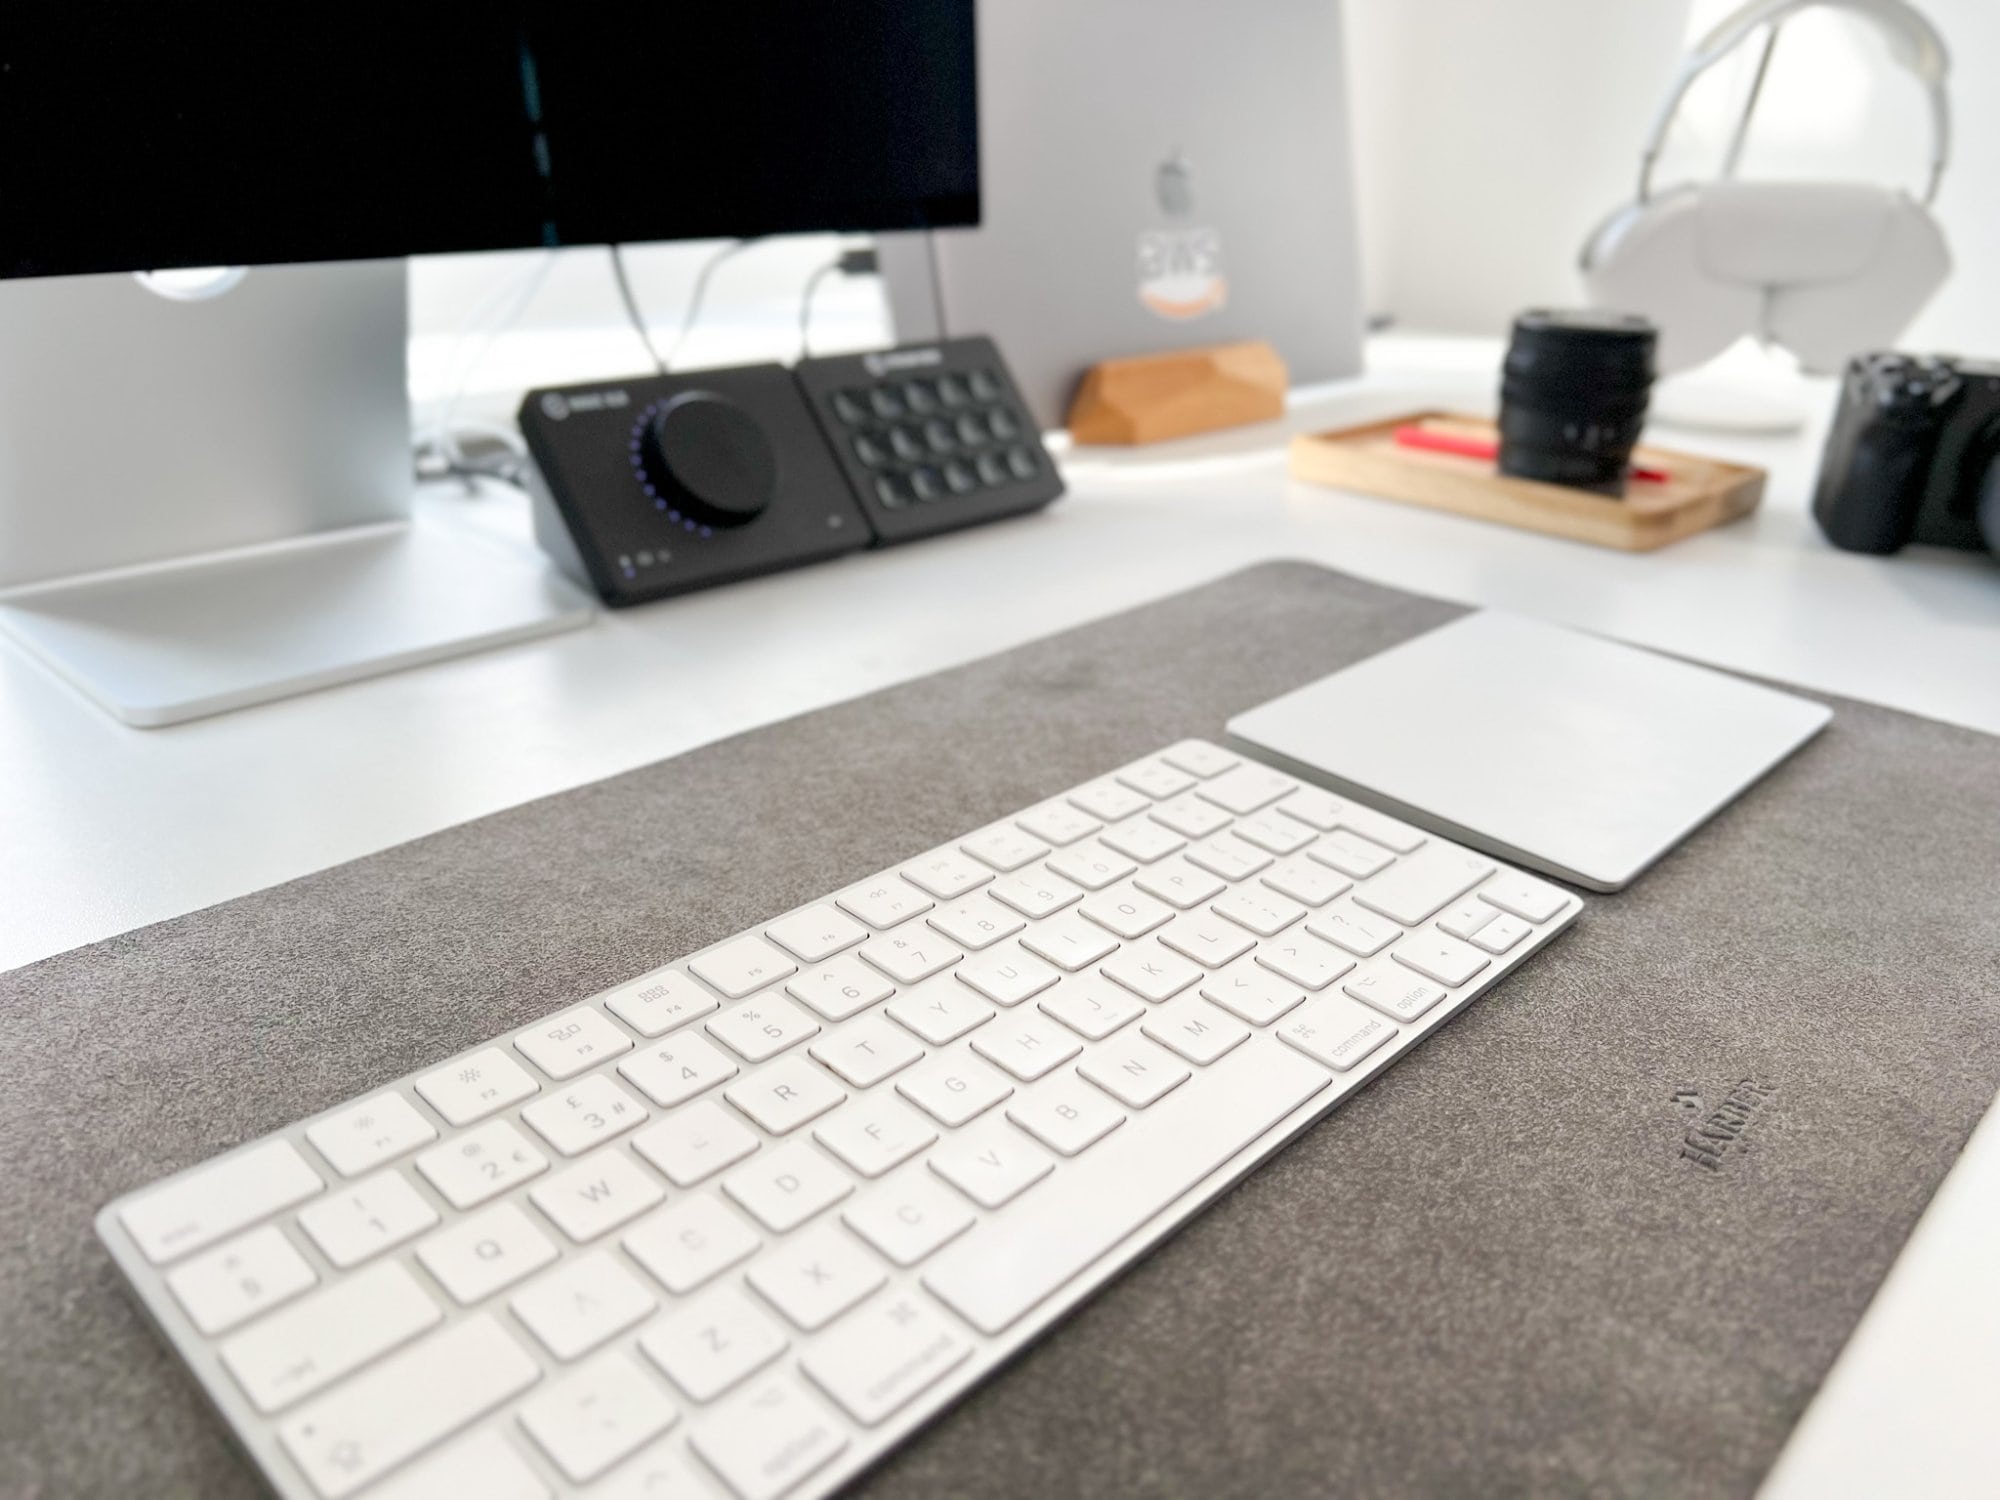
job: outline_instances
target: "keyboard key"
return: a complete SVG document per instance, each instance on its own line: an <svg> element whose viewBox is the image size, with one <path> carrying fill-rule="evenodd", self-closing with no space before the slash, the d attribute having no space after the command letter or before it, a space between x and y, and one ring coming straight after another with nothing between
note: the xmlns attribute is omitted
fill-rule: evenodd
<svg viewBox="0 0 2000 1500"><path fill-rule="evenodd" d="M723 1093L727 1100L769 1134L783 1136L836 1107L846 1099L846 1093L824 1071L804 1056L785 1057L730 1085Z"/></svg>
<svg viewBox="0 0 2000 1500"><path fill-rule="evenodd" d="M199 1332L212 1337L225 1332L313 1287L319 1278L278 1227L268 1225L226 1243L182 1264L165 1278L170 1289Z"/></svg>
<svg viewBox="0 0 2000 1500"><path fill-rule="evenodd" d="M837 958L805 971L787 983L786 992L829 1021L843 1020L894 994L896 989L877 972L850 956Z"/></svg>
<svg viewBox="0 0 2000 1500"><path fill-rule="evenodd" d="M705 1194L675 1202L636 1223L622 1238L623 1246L632 1257L670 1292L683 1295L754 1253L762 1243L758 1236L737 1214Z"/></svg>
<svg viewBox="0 0 2000 1500"><path fill-rule="evenodd" d="M782 995L769 994L735 1007L725 1008L706 1023L706 1030L750 1063L761 1062L819 1033L822 1027L804 1010Z"/></svg>
<svg viewBox="0 0 2000 1500"><path fill-rule="evenodd" d="M1304 1001L1306 992L1303 987L1276 974L1251 960L1244 960L1205 980L1199 989L1202 996L1254 1026L1265 1026Z"/></svg>
<svg viewBox="0 0 2000 1500"><path fill-rule="evenodd" d="M924 1057L924 1049L907 1033L880 1016L866 1016L812 1043L811 1055L853 1087L866 1089Z"/></svg>
<svg viewBox="0 0 2000 1500"><path fill-rule="evenodd" d="M630 1051L633 1045L632 1039L593 1006L580 1004L519 1034L514 1046L551 1078L563 1082L607 1059Z"/></svg>
<svg viewBox="0 0 2000 1500"><path fill-rule="evenodd" d="M1187 861L1228 881L1244 880L1272 864L1272 856L1238 836L1239 829L1191 846L1186 853Z"/></svg>
<svg viewBox="0 0 2000 1500"><path fill-rule="evenodd" d="M332 1167L344 1177L355 1177L436 1139L436 1130L401 1093L387 1092L346 1107L308 1127L307 1138Z"/></svg>
<svg viewBox="0 0 2000 1500"><path fill-rule="evenodd" d="M961 950L935 931L913 927L875 939L860 949L861 956L899 985L912 985L949 967L964 956Z"/></svg>
<svg viewBox="0 0 2000 1500"><path fill-rule="evenodd" d="M771 1362L787 1348L790 1340L779 1323L735 1285L717 1286L648 1329L640 1338L641 1348L695 1403L711 1401ZM682 1491L662 1490L663 1500L671 1500Z"/></svg>
<svg viewBox="0 0 2000 1500"><path fill-rule="evenodd" d="M519 1415L521 1425L573 1483L588 1482L671 1426L679 1415L672 1403L626 1352L613 1350L523 1402Z"/></svg>
<svg viewBox="0 0 2000 1500"><path fill-rule="evenodd" d="M1064 846L1099 831L1103 823L1067 801L1052 801L1032 809L1015 820L1018 827L1048 845Z"/></svg>
<svg viewBox="0 0 2000 1500"><path fill-rule="evenodd" d="M416 1158L417 1169L456 1209L472 1208L540 1174L548 1165L547 1159L514 1126L505 1121L491 1121L428 1150Z"/></svg>
<svg viewBox="0 0 2000 1500"><path fill-rule="evenodd" d="M605 994L602 998L607 1009L644 1038L655 1038L718 1009L718 1003L713 995L688 976L676 970L662 969Z"/></svg>
<svg viewBox="0 0 2000 1500"><path fill-rule="evenodd" d="M1170 920L1174 914L1172 907L1129 886L1122 886L1087 898L1078 908L1080 914L1120 938L1129 940L1138 938Z"/></svg>
<svg viewBox="0 0 2000 1500"><path fill-rule="evenodd" d="M701 1457L720 1474L742 1500L772 1500L799 1485L810 1474L823 1467L848 1446L849 1438L840 1423L804 1393L795 1380L779 1376L756 1386L719 1409L701 1425L690 1440Z"/></svg>
<svg viewBox="0 0 2000 1500"><path fill-rule="evenodd" d="M1208 968L1220 967L1253 948L1256 942L1243 928L1208 913L1190 911L1161 930L1159 940L1167 946Z"/></svg>
<svg viewBox="0 0 2000 1500"><path fill-rule="evenodd" d="M886 1284L887 1275L879 1261L844 1229L830 1222L810 1230L754 1264L745 1276L750 1285L798 1328L809 1332L820 1328Z"/></svg>
<svg viewBox="0 0 2000 1500"><path fill-rule="evenodd" d="M721 1180L724 1191L773 1233L784 1234L853 1192L853 1181L804 1140L796 1140L756 1157Z"/></svg>
<svg viewBox="0 0 2000 1500"><path fill-rule="evenodd" d="M1279 803L1276 810L1321 832L1330 832L1339 826L1340 815L1346 810L1347 805L1344 801L1316 788L1302 787Z"/></svg>
<svg viewBox="0 0 2000 1500"><path fill-rule="evenodd" d="M1001 1073L961 1052L932 1058L901 1076L895 1089L948 1128L956 1128L1013 1094L1013 1087Z"/></svg>
<svg viewBox="0 0 2000 1500"><path fill-rule="evenodd" d="M1232 830L1234 836L1245 840L1273 855L1292 855L1312 841L1313 831L1274 808L1252 816L1240 818Z"/></svg>
<svg viewBox="0 0 2000 1500"><path fill-rule="evenodd" d="M647 1317L657 1305L656 1297L609 1252L595 1251L567 1261L523 1288L509 1301L513 1312L555 1358L564 1361L574 1360Z"/></svg>
<svg viewBox="0 0 2000 1500"><path fill-rule="evenodd" d="M1412 853L1427 842L1426 836L1419 830L1407 824L1353 803L1345 803L1338 814L1338 825L1399 854Z"/></svg>
<svg viewBox="0 0 2000 1500"><path fill-rule="evenodd" d="M571 1240L582 1244L594 1239L658 1204L665 1194L655 1179L620 1148L614 1147L596 1153L537 1184L530 1192L531 1201Z"/></svg>
<svg viewBox="0 0 2000 1500"><path fill-rule="evenodd" d="M1491 875L1496 867L1481 856L1440 844L1430 844L1399 860L1394 867L1356 890L1355 902L1407 927L1422 922Z"/></svg>
<svg viewBox="0 0 2000 1500"><path fill-rule="evenodd" d="M1067 1073L1016 1099L1007 1108L1006 1117L1046 1146L1064 1156L1075 1156L1124 1123L1126 1117L1101 1091L1086 1084L1073 1073Z"/></svg>
<svg viewBox="0 0 2000 1500"><path fill-rule="evenodd" d="M1327 868L1301 857L1282 860L1263 874L1262 884L1287 897L1311 907L1319 907L1352 888L1352 881Z"/></svg>
<svg viewBox="0 0 2000 1500"><path fill-rule="evenodd" d="M1483 926L1501 915L1498 909L1476 898L1469 898L1457 902L1437 917L1437 926L1443 932L1455 938L1470 940Z"/></svg>
<svg viewBox="0 0 2000 1500"><path fill-rule="evenodd" d="M1563 909L1569 898L1555 886L1518 872L1507 870L1479 889L1480 898L1519 918L1532 923L1546 922Z"/></svg>
<svg viewBox="0 0 2000 1500"><path fill-rule="evenodd" d="M1136 763L1114 774L1115 780L1154 799L1165 799L1186 791L1195 785L1196 778L1167 764L1163 759L1156 758Z"/></svg>
<svg viewBox="0 0 2000 1500"><path fill-rule="evenodd" d="M1394 862L1395 856L1389 851L1345 830L1337 830L1322 837L1307 851L1308 857L1356 880L1372 877Z"/></svg>
<svg viewBox="0 0 2000 1500"><path fill-rule="evenodd" d="M854 888L837 898L837 905L872 928L885 930L932 909L934 905L914 885L903 879L891 876Z"/></svg>
<svg viewBox="0 0 2000 1500"><path fill-rule="evenodd" d="M324 1182L288 1141L273 1139L206 1165L179 1179L146 1193L119 1211L119 1220L149 1260L157 1265L217 1241L277 1211L319 1193Z"/></svg>
<svg viewBox="0 0 2000 1500"><path fill-rule="evenodd" d="M905 1169L869 1191L843 1211L842 1220L876 1250L898 1266L906 1267L916 1263L973 1225L975 1216L962 1199L920 1164Z"/></svg>
<svg viewBox="0 0 2000 1500"><path fill-rule="evenodd" d="M1138 889L1182 910L1186 910L1216 896L1226 889L1225 882L1179 855L1163 859L1134 876L1133 883Z"/></svg>
<svg viewBox="0 0 2000 1500"><path fill-rule="evenodd" d="M941 1252L923 1273L923 1283L978 1330L996 1335L1130 1235L1132 1231L1330 1085L1326 1071L1279 1048L1241 1048L1202 1076L1201 1085L1171 1096L1128 1123L1004 1213L984 1223Z"/></svg>
<svg viewBox="0 0 2000 1500"><path fill-rule="evenodd" d="M541 1374L538 1365L492 1317L482 1316L455 1323L359 1376L305 1408L278 1426L280 1442L325 1500L340 1500L534 1384Z"/></svg>
<svg viewBox="0 0 2000 1500"><path fill-rule="evenodd" d="M1037 1011L1026 1010L1013 1013L976 1033L970 1044L973 1051L993 1062L1021 1082L1032 1082L1079 1054L1083 1046L1076 1036Z"/></svg>
<svg viewBox="0 0 2000 1500"><path fill-rule="evenodd" d="M885 1008L885 1014L933 1046L941 1046L988 1022L998 1013L994 1007L956 979L948 978L927 984L898 998Z"/></svg>
<svg viewBox="0 0 2000 1500"><path fill-rule="evenodd" d="M993 897L1031 919L1044 918L1079 900L1084 893L1084 888L1044 871L1018 874L997 880L991 890Z"/></svg>
<svg viewBox="0 0 2000 1500"><path fill-rule="evenodd" d="M1279 894L1252 886L1233 890L1215 902L1212 911L1260 937L1274 937L1305 915L1305 908Z"/></svg>
<svg viewBox="0 0 2000 1500"><path fill-rule="evenodd" d="M1242 763L1214 776L1196 789L1198 795L1235 814L1248 814L1263 808L1298 789L1298 782L1289 776L1259 765Z"/></svg>
<svg viewBox="0 0 2000 1500"><path fill-rule="evenodd" d="M1110 850L1142 864L1149 863L1185 847L1186 838L1149 818L1133 821L1106 832L1100 841Z"/></svg>
<svg viewBox="0 0 2000 1500"><path fill-rule="evenodd" d="M619 1065L618 1072L660 1108L670 1108L738 1074L740 1068L712 1042L699 1033L687 1032L643 1049Z"/></svg>
<svg viewBox="0 0 2000 1500"><path fill-rule="evenodd" d="M1424 981L1397 965L1378 960L1344 980L1341 987L1345 994L1398 1021L1409 1022L1416 1020L1446 998L1447 991L1438 985Z"/></svg>
<svg viewBox="0 0 2000 1500"><path fill-rule="evenodd" d="M1209 1065L1249 1038L1251 1031L1238 1020L1195 995L1184 995L1165 1004L1146 1018L1141 1027L1143 1034L1173 1051L1186 1060L1199 1066Z"/></svg>
<svg viewBox="0 0 2000 1500"><path fill-rule="evenodd" d="M529 1275L557 1258L557 1248L514 1204L505 1203L456 1222L418 1244L417 1259L461 1305L471 1305Z"/></svg>
<svg viewBox="0 0 2000 1500"><path fill-rule="evenodd" d="M991 880L993 876L990 870L953 850L939 850L910 865L903 867L902 876L940 900L951 900L966 894Z"/></svg>
<svg viewBox="0 0 2000 1500"><path fill-rule="evenodd" d="M1071 793L1068 799L1074 806L1105 823L1114 822L1145 810L1152 800L1142 793L1120 783L1114 779L1107 778L1089 784Z"/></svg>
<svg viewBox="0 0 2000 1500"><path fill-rule="evenodd" d="M1097 1049L1078 1066L1079 1074L1134 1110L1146 1108L1189 1079L1190 1071L1174 1056L1148 1039L1130 1033Z"/></svg>
<svg viewBox="0 0 2000 1500"><path fill-rule="evenodd" d="M1203 741L1190 740L1181 742L1161 753L1160 758L1175 767L1195 777L1204 778L1214 777L1240 765L1240 758Z"/></svg>
<svg viewBox="0 0 2000 1500"><path fill-rule="evenodd" d="M1066 914L1039 924L1021 940L1023 947L1070 973L1086 968L1118 950L1118 941L1102 929L1084 920L1078 914Z"/></svg>
<svg viewBox="0 0 2000 1500"><path fill-rule="evenodd" d="M1449 987L1461 986L1490 964L1490 959L1471 945L1441 934L1414 934L1391 951L1391 958L1424 976Z"/></svg>
<svg viewBox="0 0 2000 1500"><path fill-rule="evenodd" d="M964 1361L972 1351L971 1343L917 1294L903 1292L857 1314L814 1345L801 1362L804 1372L860 1423L870 1426L887 1418Z"/></svg>
<svg viewBox="0 0 2000 1500"><path fill-rule="evenodd" d="M1200 980L1204 973L1199 967L1155 942L1131 946L1105 963L1100 970L1103 976L1149 1001L1161 1002Z"/></svg>
<svg viewBox="0 0 2000 1500"><path fill-rule="evenodd" d="M866 1178L880 1177L934 1142L938 1136L928 1119L894 1096L884 1094L859 1099L822 1122L814 1131L815 1138L853 1171Z"/></svg>
<svg viewBox="0 0 2000 1500"><path fill-rule="evenodd" d="M649 1114L639 1102L605 1075L596 1075L554 1092L522 1109L522 1119L562 1156L575 1156L641 1124Z"/></svg>
<svg viewBox="0 0 2000 1500"><path fill-rule="evenodd" d="M1059 972L1015 946L980 955L959 966L954 973L957 979L999 1005L1012 1007L1056 983L1060 976Z"/></svg>
<svg viewBox="0 0 2000 1500"><path fill-rule="evenodd" d="M762 1140L741 1121L712 1100L701 1100L682 1109L634 1138L633 1147L679 1187L690 1187L756 1152Z"/></svg>
<svg viewBox="0 0 2000 1500"><path fill-rule="evenodd" d="M1157 805L1149 815L1153 820L1187 839L1205 838L1226 828L1232 820L1229 814L1193 793L1187 793Z"/></svg>
<svg viewBox="0 0 2000 1500"><path fill-rule="evenodd" d="M415 1086L419 1094L453 1127L468 1125L538 1092L540 1086L524 1068L497 1048L486 1048L417 1080Z"/></svg>
<svg viewBox="0 0 2000 1500"><path fill-rule="evenodd" d="M1141 1015L1145 1008L1136 998L1123 990L1097 979L1080 976L1064 980L1051 992L1045 992L1038 1002L1040 1009L1089 1040L1100 1040Z"/></svg>
<svg viewBox="0 0 2000 1500"><path fill-rule="evenodd" d="M437 1224L440 1216L399 1170L391 1168L310 1204L299 1215L299 1225L336 1269L349 1269Z"/></svg>
<svg viewBox="0 0 2000 1500"><path fill-rule="evenodd" d="M870 931L829 904L820 903L769 924L764 935L803 963L816 964L867 938Z"/></svg>
<svg viewBox="0 0 2000 1500"><path fill-rule="evenodd" d="M323 1388L440 1322L443 1312L401 1263L387 1260L347 1277L266 1317L219 1345L219 1356L253 1405L264 1414L274 1413Z"/></svg>
<svg viewBox="0 0 2000 1500"><path fill-rule="evenodd" d="M1354 964L1346 954L1309 936L1293 934L1265 943L1254 956L1257 963L1312 992L1322 989L1352 969Z"/></svg>
<svg viewBox="0 0 2000 1500"><path fill-rule="evenodd" d="M1133 873L1137 867L1133 860L1115 851L1099 840L1088 840L1052 855L1046 862L1046 867L1055 874L1089 891L1098 890Z"/></svg>
<svg viewBox="0 0 2000 1500"><path fill-rule="evenodd" d="M1017 1129L997 1116L948 1140L928 1157L931 1169L982 1207L996 1210L1053 1171L1054 1162Z"/></svg>
<svg viewBox="0 0 2000 1500"><path fill-rule="evenodd" d="M968 899L940 909L926 919L927 923L952 942L968 951L978 951L1023 930L1027 923L1022 917L993 899L990 894L982 892Z"/></svg>
<svg viewBox="0 0 2000 1500"><path fill-rule="evenodd" d="M1335 944L1358 957L1371 957L1402 935L1401 928L1344 901L1341 905L1311 919L1306 924L1306 931Z"/></svg>
<svg viewBox="0 0 2000 1500"><path fill-rule="evenodd" d="M483 1500L548 1500L548 1487L497 1431L491 1427L479 1430L404 1469L369 1494L369 1500L458 1500L471 1495Z"/></svg>
<svg viewBox="0 0 2000 1500"><path fill-rule="evenodd" d="M797 966L783 952L759 937L747 936L730 941L690 961L688 967L698 977L712 986L727 999L738 1000L766 986L786 979L797 971Z"/></svg>
<svg viewBox="0 0 2000 1500"><path fill-rule="evenodd" d="M1333 995L1313 999L1283 1020L1276 1033L1288 1044L1332 1068L1342 1071L1352 1068L1399 1034L1381 1015L1343 996Z"/></svg>
<svg viewBox="0 0 2000 1500"><path fill-rule="evenodd" d="M1504 915L1485 925L1473 938L1475 945L1495 955L1507 953L1533 931L1528 923L1513 915Z"/></svg>
<svg viewBox="0 0 2000 1500"><path fill-rule="evenodd" d="M1048 844L1012 824L1003 824L983 831L962 841L959 846L962 851L1001 873L1009 873L1049 853Z"/></svg>

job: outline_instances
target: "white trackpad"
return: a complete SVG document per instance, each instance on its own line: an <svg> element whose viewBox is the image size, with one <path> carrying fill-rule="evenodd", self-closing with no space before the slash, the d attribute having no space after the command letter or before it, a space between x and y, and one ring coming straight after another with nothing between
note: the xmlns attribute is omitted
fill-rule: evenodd
<svg viewBox="0 0 2000 1500"><path fill-rule="evenodd" d="M1832 712L1819 704L1625 645L1506 613L1483 611L1448 624L1237 716L1226 725L1231 738L1294 771L1462 842L1592 889L1617 891L1826 724Z"/></svg>

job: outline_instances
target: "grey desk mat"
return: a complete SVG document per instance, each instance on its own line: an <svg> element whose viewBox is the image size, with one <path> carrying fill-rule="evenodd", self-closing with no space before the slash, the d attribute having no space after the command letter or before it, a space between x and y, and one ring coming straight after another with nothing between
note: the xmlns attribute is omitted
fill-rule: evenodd
<svg viewBox="0 0 2000 1500"><path fill-rule="evenodd" d="M862 1487L875 1497L1742 1494L1754 1489L2000 1081L2000 740L1845 701L1827 732L1620 896L1596 897L1566 937L1284 1153L915 1442ZM1216 735L1230 714L1457 615L1459 608L1299 564L1255 568L1132 612L0 976L6 1069L0 1105L0 1495L254 1495L255 1477L127 1300L89 1225L102 1201L688 951L1184 734Z"/></svg>

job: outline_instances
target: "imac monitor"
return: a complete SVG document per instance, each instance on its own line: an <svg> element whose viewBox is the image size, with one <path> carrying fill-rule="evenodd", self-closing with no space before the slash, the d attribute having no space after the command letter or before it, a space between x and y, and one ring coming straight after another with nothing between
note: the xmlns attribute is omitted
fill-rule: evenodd
<svg viewBox="0 0 2000 1500"><path fill-rule="evenodd" d="M244 6L201 0L0 7L0 628L129 723L163 724L582 621L591 607L535 554L413 516L402 257L422 253L823 231L910 229L977 222L979 203L973 0L673 3L656 0L440 0L422 5ZM128 273L203 266L250 267L207 300L165 301Z"/></svg>

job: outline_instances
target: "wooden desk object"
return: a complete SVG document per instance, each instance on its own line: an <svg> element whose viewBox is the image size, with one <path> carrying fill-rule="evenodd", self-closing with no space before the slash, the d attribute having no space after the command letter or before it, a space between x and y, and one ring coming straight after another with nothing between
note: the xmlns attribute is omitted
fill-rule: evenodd
<svg viewBox="0 0 2000 1500"><path fill-rule="evenodd" d="M1282 417L1288 378L1286 366L1274 347L1264 341L1246 341L1175 352L1102 361L1087 372L1069 411L1068 428L1074 442L1088 444L1143 444Z"/></svg>
<svg viewBox="0 0 2000 1500"><path fill-rule="evenodd" d="M1403 446L1395 441L1396 428L1412 426L1492 441L1498 432L1492 420L1431 410L1355 427L1294 436L1290 445L1289 472L1296 479L1430 507L1621 550L1653 550L1748 514L1761 502L1766 475L1762 469L1645 445L1633 450L1633 463L1667 472L1665 482L1630 482L1623 498L1611 498L1580 489L1501 475L1490 460Z"/></svg>

